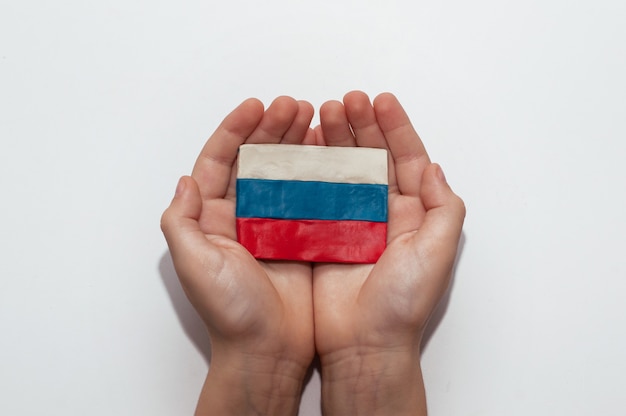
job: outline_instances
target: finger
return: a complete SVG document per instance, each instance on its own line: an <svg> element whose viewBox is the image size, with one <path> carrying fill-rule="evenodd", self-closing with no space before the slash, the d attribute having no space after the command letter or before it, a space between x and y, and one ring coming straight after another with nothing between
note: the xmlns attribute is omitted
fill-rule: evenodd
<svg viewBox="0 0 626 416"><path fill-rule="evenodd" d="M384 135L394 163L397 183L400 193L405 195L418 196L420 191L420 181L424 168L430 163L428 155L422 142L412 125L407 115L395 96L389 93L383 93L374 99L374 109L378 123Z"/></svg>
<svg viewBox="0 0 626 416"><path fill-rule="evenodd" d="M226 117L211 136L200 153L192 172L192 176L199 185L200 193L203 199L222 198L227 192L231 177L231 173L238 149L255 130L263 118L263 105L259 100L251 98L241 104Z"/></svg>
<svg viewBox="0 0 626 416"><path fill-rule="evenodd" d="M357 145L364 147L388 149L385 137L378 123L374 109L367 95L360 91L352 91L344 96L344 102L347 118L354 133ZM391 156L388 151L388 177L389 185L391 190L397 189L396 177L394 165Z"/></svg>
<svg viewBox="0 0 626 416"><path fill-rule="evenodd" d="M167 242L178 273L181 278L187 275L189 271L185 269L185 265L193 263L186 260L198 250L205 248L209 245L205 235L201 230L198 222L202 209L202 198L197 184L190 176L180 178L175 195L170 205L161 216L161 227Z"/></svg>
<svg viewBox="0 0 626 416"><path fill-rule="evenodd" d="M265 112L261 121L256 128L250 135L246 142L251 144L264 143L279 143L294 121L298 113L299 107L298 102L293 98L285 96L281 96L274 100Z"/></svg>
<svg viewBox="0 0 626 416"><path fill-rule="evenodd" d="M320 118L321 128L326 145L331 146L356 146L356 142L352 132L345 112L344 105L338 101L328 101L321 106L320 111Z"/></svg>
<svg viewBox="0 0 626 416"><path fill-rule="evenodd" d="M466 212L465 206L462 200L455 194L447 183L441 167L436 164L430 164L424 171L421 192L421 199L426 210L424 221L415 235L418 254L424 257L425 264L438 265L444 269L439 272L450 271L455 258L458 244Z"/></svg>
<svg viewBox="0 0 626 416"><path fill-rule="evenodd" d="M288 144L298 144L303 143L310 127L310 124L314 114L314 109L312 105L306 101L298 101L298 111L291 125L282 137L281 143Z"/></svg>
<svg viewBox="0 0 626 416"><path fill-rule="evenodd" d="M315 145L317 144L316 139L316 133L314 129L309 127L302 142L303 145Z"/></svg>
<svg viewBox="0 0 626 416"><path fill-rule="evenodd" d="M344 105L347 118L356 139L357 144L362 147L387 148L385 137L378 124L374 110L368 96L364 93L360 91L352 91L344 96Z"/></svg>
<svg viewBox="0 0 626 416"><path fill-rule="evenodd" d="M326 146L326 142L324 137L324 133L322 129L321 125L318 125L314 128L316 145L321 146Z"/></svg>

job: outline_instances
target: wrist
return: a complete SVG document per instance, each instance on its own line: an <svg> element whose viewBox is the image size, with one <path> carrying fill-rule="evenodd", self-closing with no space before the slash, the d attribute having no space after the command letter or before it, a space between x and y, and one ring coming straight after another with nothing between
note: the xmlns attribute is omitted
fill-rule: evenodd
<svg viewBox="0 0 626 416"><path fill-rule="evenodd" d="M322 368L322 405L325 415L329 416L350 414L366 416L373 415L415 416L426 415L425 395L419 358L419 351L410 349L386 349L363 347L354 347L333 352L320 357Z"/></svg>
<svg viewBox="0 0 626 416"><path fill-rule="evenodd" d="M296 415L298 410L304 377L308 368L296 361L285 359L241 353L216 354L214 350L209 371L196 411L196 416L213 415Z"/></svg>

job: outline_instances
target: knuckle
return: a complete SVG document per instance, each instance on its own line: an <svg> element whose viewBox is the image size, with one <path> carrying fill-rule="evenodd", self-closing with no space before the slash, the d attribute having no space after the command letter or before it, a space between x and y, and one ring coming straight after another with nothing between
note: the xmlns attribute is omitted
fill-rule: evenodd
<svg viewBox="0 0 626 416"><path fill-rule="evenodd" d="M465 218L467 213L467 207L464 201L464 200L459 197L457 197L458 199L459 207L463 218Z"/></svg>
<svg viewBox="0 0 626 416"><path fill-rule="evenodd" d="M467 210L466 205L463 199L459 196L455 194L454 193L453 202L453 206L455 206L456 210L458 213L461 220L463 220L466 216Z"/></svg>
<svg viewBox="0 0 626 416"><path fill-rule="evenodd" d="M171 228L172 219L172 215L171 208L167 208L163 213L161 216L160 221L160 227L163 233L167 235L169 231Z"/></svg>

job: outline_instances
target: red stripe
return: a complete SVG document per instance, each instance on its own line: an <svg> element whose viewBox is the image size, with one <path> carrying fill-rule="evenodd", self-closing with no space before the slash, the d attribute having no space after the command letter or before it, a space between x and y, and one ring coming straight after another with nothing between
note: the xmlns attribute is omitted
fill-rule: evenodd
<svg viewBox="0 0 626 416"><path fill-rule="evenodd" d="M306 261L315 262L368 263L375 263L385 249L387 223L381 222L353 221L286 220L281 220L258 218L237 218L237 232L239 242L256 258Z"/></svg>

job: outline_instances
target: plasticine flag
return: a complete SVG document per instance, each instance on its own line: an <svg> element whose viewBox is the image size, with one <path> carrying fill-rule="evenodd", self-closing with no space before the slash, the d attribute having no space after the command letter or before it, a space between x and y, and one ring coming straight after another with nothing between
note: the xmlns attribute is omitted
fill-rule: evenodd
<svg viewBox="0 0 626 416"><path fill-rule="evenodd" d="M388 182L387 177L387 152L383 149L356 147L338 147L272 144L245 144L239 148L237 179L236 221L238 241L256 258L308 261L313 262L375 263L386 247Z"/></svg>

